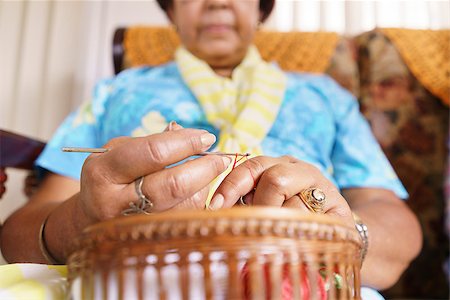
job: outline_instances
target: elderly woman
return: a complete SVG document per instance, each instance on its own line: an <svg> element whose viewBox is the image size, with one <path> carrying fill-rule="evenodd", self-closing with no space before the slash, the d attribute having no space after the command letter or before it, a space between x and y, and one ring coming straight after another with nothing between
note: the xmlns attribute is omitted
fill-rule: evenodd
<svg viewBox="0 0 450 300"><path fill-rule="evenodd" d="M144 200L144 210L154 213L175 209L204 209L212 182L230 165L233 157L210 155L177 163L209 149L237 153L249 153L257 155L236 167L211 194L210 210L234 206L242 196L246 204L294 207L310 213L310 205L322 201L324 214L338 217L348 225L355 226L353 211L368 228L367 250L362 270L362 285L383 289L391 286L421 249L421 232L417 220L402 200L407 194L373 137L353 97L326 76L285 73L276 66L262 60L252 41L259 24L267 18L274 5L274 0L157 0L180 35L182 46L176 51L175 61L159 67L130 69L113 78L99 83L92 99L67 118L38 160L38 166L50 171L35 195L5 222L2 239L3 254L9 262L64 263L71 250L71 242L87 225L119 216ZM62 146L103 147L110 149L107 153L87 155L61 153Z"/></svg>

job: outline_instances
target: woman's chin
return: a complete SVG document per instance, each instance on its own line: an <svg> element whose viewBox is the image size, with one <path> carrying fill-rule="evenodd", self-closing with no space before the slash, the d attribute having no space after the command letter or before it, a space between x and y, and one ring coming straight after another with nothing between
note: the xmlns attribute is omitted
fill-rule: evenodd
<svg viewBox="0 0 450 300"><path fill-rule="evenodd" d="M222 63L226 64L228 62L233 62L237 60L242 60L246 53L246 49L244 49L234 46L229 43L213 43L209 47L201 49L201 58L211 65L212 64Z"/></svg>

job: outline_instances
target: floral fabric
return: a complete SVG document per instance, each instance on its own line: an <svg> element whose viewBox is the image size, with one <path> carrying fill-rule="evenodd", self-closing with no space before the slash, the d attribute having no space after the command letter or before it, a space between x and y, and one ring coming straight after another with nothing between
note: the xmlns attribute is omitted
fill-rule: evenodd
<svg viewBox="0 0 450 300"><path fill-rule="evenodd" d="M264 154L271 156L290 155L315 165L339 188L366 187L376 187L390 189L402 198L406 198L408 194L397 177L371 132L369 125L359 111L358 103L354 97L327 76L319 75L288 73L286 92L275 122L260 145ZM172 119L185 127L205 129L220 137L220 130L208 122L202 107L184 83L175 62L160 67L131 69L123 72L115 78L102 81L95 89L92 101L84 104L64 121L37 161L37 165L53 172L78 179L87 154L61 152L61 147L67 146L100 147L116 136L141 136L161 132ZM374 290L364 289L364 299L383 299Z"/></svg>
<svg viewBox="0 0 450 300"><path fill-rule="evenodd" d="M395 47L388 38L378 31L372 31L357 37L355 41L359 54L358 60L361 81L360 92L360 100L362 111L369 122L373 132L406 188L410 196L408 204L420 221L424 236L423 248L420 254L412 263L395 286L384 292L386 298L448 299L449 285L443 270L444 263L449 251L449 241L444 228L445 204L443 184L448 150L446 146L448 136L449 110L440 100L427 91L411 73Z"/></svg>
<svg viewBox="0 0 450 300"><path fill-rule="evenodd" d="M366 121L359 112L357 101L346 91L326 76L288 73L288 81L284 99L276 119L268 134L260 144L264 154L271 156L291 155L315 165L333 182L340 188L361 187L379 187L393 190L400 198L406 198L407 194L375 140ZM115 78L101 82L96 88L92 102L86 104L68 117L48 144L37 162L38 166L60 174L78 179L86 154L64 153L59 149L65 146L100 147L113 138L119 136L136 136L160 132L172 119L185 127L205 129L219 137L219 129L209 123L201 106L184 83L175 62L160 67L131 69L123 72Z"/></svg>

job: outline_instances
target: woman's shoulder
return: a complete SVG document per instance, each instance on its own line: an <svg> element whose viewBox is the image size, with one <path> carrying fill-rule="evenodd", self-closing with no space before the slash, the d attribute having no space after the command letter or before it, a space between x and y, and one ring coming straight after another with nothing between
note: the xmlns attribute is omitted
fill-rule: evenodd
<svg viewBox="0 0 450 300"><path fill-rule="evenodd" d="M124 99L125 95L133 95L137 97L153 95L158 95L176 90L180 93L185 94L185 86L181 78L181 76L175 63L171 62L163 65L152 67L148 66L136 67L127 69L112 77L101 80L97 83L93 91L91 101L94 108L99 108L98 111L103 112L107 102L119 99Z"/></svg>
<svg viewBox="0 0 450 300"><path fill-rule="evenodd" d="M338 87L338 85L329 75L321 73L294 72L286 72L288 80L288 88L299 88L312 89L317 90L321 92L326 92L329 90L334 89Z"/></svg>
<svg viewBox="0 0 450 300"><path fill-rule="evenodd" d="M333 78L326 74L312 73L288 72L287 75L288 80L287 89L293 95L299 95L307 93L309 95L315 95L315 98L322 100L332 107L346 105L350 106L355 105L356 99L351 93L337 83Z"/></svg>
<svg viewBox="0 0 450 300"><path fill-rule="evenodd" d="M134 67L126 69L114 76L102 79L103 80L98 81L94 89L94 95L105 91L109 93L115 90L123 88L132 88L135 86L142 86L144 83L146 87L153 84L159 86L170 83L175 84L181 84L180 75L177 66L173 61L166 64L158 66L146 66Z"/></svg>

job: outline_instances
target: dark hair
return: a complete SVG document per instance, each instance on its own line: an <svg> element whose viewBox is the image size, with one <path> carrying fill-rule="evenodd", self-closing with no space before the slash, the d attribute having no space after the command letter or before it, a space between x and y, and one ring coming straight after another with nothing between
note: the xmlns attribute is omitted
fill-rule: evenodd
<svg viewBox="0 0 450 300"><path fill-rule="evenodd" d="M264 22L269 16L273 9L275 2L275 0L260 0L260 10L262 13L262 17L261 21ZM173 0L157 0L158 4L167 14L167 10L173 5Z"/></svg>

